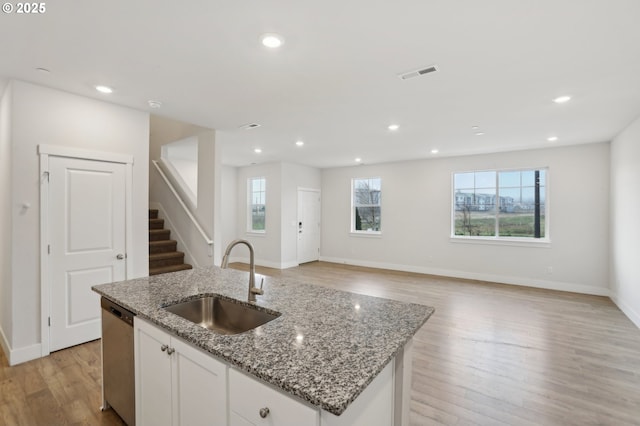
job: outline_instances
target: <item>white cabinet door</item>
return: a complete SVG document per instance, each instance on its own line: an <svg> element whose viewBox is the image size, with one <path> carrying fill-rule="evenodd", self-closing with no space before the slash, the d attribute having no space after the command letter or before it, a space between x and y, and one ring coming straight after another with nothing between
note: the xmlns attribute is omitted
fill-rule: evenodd
<svg viewBox="0 0 640 426"><path fill-rule="evenodd" d="M213 426L227 426L227 367L207 353L196 348L141 319L134 318L135 338L136 398L136 425Z"/></svg>
<svg viewBox="0 0 640 426"><path fill-rule="evenodd" d="M229 368L230 426L313 426L317 426L319 422L319 414L318 410L310 407L236 370Z"/></svg>
<svg viewBox="0 0 640 426"><path fill-rule="evenodd" d="M135 356L136 420L136 426L154 426L171 425L172 415L172 401L171 397L172 387L171 358L167 351L170 341L169 336L164 332L144 321L134 318L134 327Z"/></svg>
<svg viewBox="0 0 640 426"><path fill-rule="evenodd" d="M179 339L173 338L170 346L176 350L173 355L173 373L174 425L193 426L205 425L212 426L227 426L227 401L226 376L227 366L211 357L211 355L189 345Z"/></svg>

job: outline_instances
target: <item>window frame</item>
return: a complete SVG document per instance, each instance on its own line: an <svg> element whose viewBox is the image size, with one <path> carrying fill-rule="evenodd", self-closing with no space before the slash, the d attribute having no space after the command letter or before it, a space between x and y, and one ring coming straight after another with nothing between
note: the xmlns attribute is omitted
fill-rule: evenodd
<svg viewBox="0 0 640 426"><path fill-rule="evenodd" d="M350 234L353 236L365 236L374 237L383 235L382 234L382 178L378 176L372 177L357 177L351 179L350 194ZM371 180L375 179L378 180L380 188L379 191L379 202L374 206L378 206L380 210L379 217L379 230L356 230L356 222L355 209L358 206L355 202L355 185L356 181Z"/></svg>
<svg viewBox="0 0 640 426"><path fill-rule="evenodd" d="M248 177L247 180L247 233L256 234L265 234L267 230L266 221L266 196L267 188L266 177L262 176ZM263 180L262 190L257 192L263 193L262 205L264 209L264 225L263 229L254 229L253 212L253 198L254 200L253 182L259 180Z"/></svg>
<svg viewBox="0 0 640 426"><path fill-rule="evenodd" d="M500 168L490 169L476 169L451 172L450 203L451 214L450 219L450 241L458 243L489 244L519 246L527 246L550 247L551 241L550 200L550 170L549 166L543 166L539 167ZM518 172L537 171L545 171L544 198L544 210L540 210L544 215L544 237L537 238L533 237L525 237L499 236L499 220L500 212L498 208L494 216L496 217L495 226L496 235L492 236L478 236L456 235L455 232L456 210L456 197L455 178L456 174L470 173L495 172L495 196L498 201L500 196L499 187L499 177L501 172Z"/></svg>

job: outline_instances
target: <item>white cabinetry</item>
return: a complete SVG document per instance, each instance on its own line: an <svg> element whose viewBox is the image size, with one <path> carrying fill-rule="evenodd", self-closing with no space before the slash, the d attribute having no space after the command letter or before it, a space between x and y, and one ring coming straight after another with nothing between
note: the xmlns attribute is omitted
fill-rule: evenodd
<svg viewBox="0 0 640 426"><path fill-rule="evenodd" d="M221 426L408 426L411 383L412 344L411 340L353 402L342 415L337 416L306 404L302 401L264 383L215 359L212 355L193 346L150 323L136 317L134 322L136 393L136 426L151 425L196 426L200 425Z"/></svg>
<svg viewBox="0 0 640 426"><path fill-rule="evenodd" d="M271 426L317 426L319 422L319 410L306 405L234 369L229 369L230 426L256 426L260 425Z"/></svg>
<svg viewBox="0 0 640 426"><path fill-rule="evenodd" d="M200 425L227 426L227 367L206 353L169 334L157 327L136 317L134 324L136 387L136 425L141 426L147 425L154 426L166 425L181 426L193 426Z"/></svg>

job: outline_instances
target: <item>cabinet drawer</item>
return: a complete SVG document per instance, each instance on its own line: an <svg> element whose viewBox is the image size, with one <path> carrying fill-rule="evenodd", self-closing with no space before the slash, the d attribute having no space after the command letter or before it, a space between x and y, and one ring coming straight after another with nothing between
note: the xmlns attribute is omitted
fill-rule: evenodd
<svg viewBox="0 0 640 426"><path fill-rule="evenodd" d="M294 426L317 426L319 422L319 414L318 410L310 407L281 392L270 387L234 369L229 369L229 381L231 420L231 426L245 425ZM261 409L268 408L268 414L263 418L260 414Z"/></svg>

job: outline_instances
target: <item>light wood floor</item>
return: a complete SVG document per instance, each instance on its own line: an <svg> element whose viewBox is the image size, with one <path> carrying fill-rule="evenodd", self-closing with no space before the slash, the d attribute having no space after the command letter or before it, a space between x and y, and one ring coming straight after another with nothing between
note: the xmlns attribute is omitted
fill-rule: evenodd
<svg viewBox="0 0 640 426"><path fill-rule="evenodd" d="M258 268L259 273L290 278L359 293L434 306L437 311L415 337L411 425L640 425L640 332L608 298L341 265L319 262L285 270ZM18 366L8 368L6 359L0 350L0 425L41 425L76 424L119 425L123 423L111 412L100 413L100 342L91 342ZM242 270L246 266L237 264L232 266Z"/></svg>
<svg viewBox="0 0 640 426"><path fill-rule="evenodd" d="M124 424L112 410L101 412L101 356L100 341L98 340L53 353L47 357L10 367L4 354L0 348L0 425L40 426L67 425L120 425Z"/></svg>

